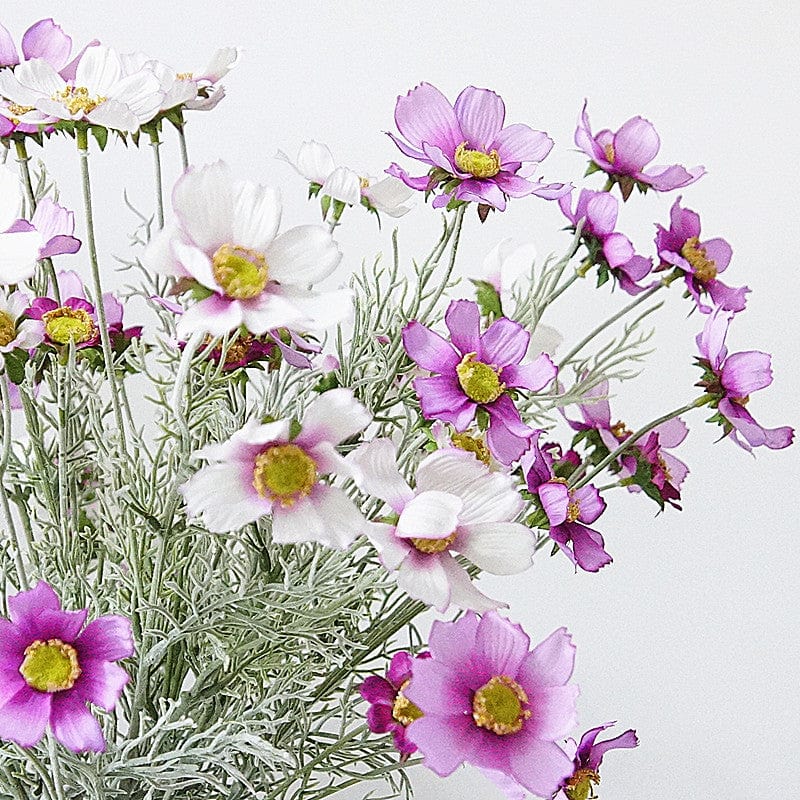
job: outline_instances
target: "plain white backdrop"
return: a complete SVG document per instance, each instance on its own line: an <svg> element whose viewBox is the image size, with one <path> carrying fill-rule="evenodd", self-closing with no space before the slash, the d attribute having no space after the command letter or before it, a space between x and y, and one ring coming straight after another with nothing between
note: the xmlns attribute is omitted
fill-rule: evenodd
<svg viewBox="0 0 800 800"><path fill-rule="evenodd" d="M727 282L752 287L747 311L736 320L729 341L732 350L761 349L773 353L774 386L752 398L749 408L764 425L799 424L799 339L797 93L797 2L471 2L267 2L252 0L123 3L31 0L3 4L0 19L18 37L34 20L51 15L81 44L95 37L122 51L144 50L183 71L198 70L219 45L243 45L246 55L225 82L229 95L214 113L193 115L187 131L191 158L197 164L224 157L241 176L283 187L286 225L314 221L318 210L305 201L305 184L273 156L280 147L292 156L305 138L325 141L339 161L375 175L395 159L417 174L382 132L392 129L395 98L424 79L453 97L467 84L495 89L506 101L507 119L547 131L557 144L542 168L545 178L600 188L601 175L582 180L586 159L575 151L571 135L585 96L594 128L616 127L637 113L653 121L662 137L661 163L705 164L709 175L683 191L684 204L700 212L705 236L725 236L735 251ZM793 748L800 733L798 691L798 449L758 452L755 459L718 437L701 410L687 420L692 433L679 454L692 468L683 493L684 509L654 516L655 505L638 496L611 493L608 510L598 523L615 562L597 575L575 574L566 559L541 556L530 572L510 579L483 579L488 594L512 600L509 613L537 642L561 624L571 629L578 647L576 679L582 687L580 731L612 719L639 732L641 747L607 756L600 788L603 800L790 797L798 790ZM611 411L635 427L695 397L694 338L703 321L673 287L667 306L657 316L656 352L638 381L617 388ZM135 221L122 204L122 188L147 214L152 212L150 153L114 146L91 162L97 190L101 251L110 270L110 253L124 254ZM482 226L469 213L460 256L461 273L476 275L486 252L503 236L534 241L540 255L563 250L568 242L557 207L537 199L517 200ZM544 320L564 332L567 347L597 320L616 311L627 297L587 283L575 287ZM366 215L349 211L338 237L345 256L340 276L387 247L391 219L381 233ZM651 253L655 221L666 222L674 196L650 194L625 206L620 223L642 252ZM443 781L419 769L414 780L419 798L459 799L467 790L486 800L501 796L471 767ZM421 204L401 222L401 252L406 258L427 253L439 224L437 213ZM71 143L48 146L48 163L61 184L65 204L81 208ZM167 136L168 183L178 176L177 142ZM88 274L81 257L66 263Z"/></svg>

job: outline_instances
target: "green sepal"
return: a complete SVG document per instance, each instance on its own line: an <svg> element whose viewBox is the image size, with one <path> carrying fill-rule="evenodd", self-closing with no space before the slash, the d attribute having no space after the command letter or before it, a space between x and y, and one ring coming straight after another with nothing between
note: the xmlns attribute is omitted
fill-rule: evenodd
<svg viewBox="0 0 800 800"><path fill-rule="evenodd" d="M599 171L603 171L603 168L599 166L596 162L590 161L584 174L584 178Z"/></svg>
<svg viewBox="0 0 800 800"><path fill-rule="evenodd" d="M90 131L92 135L96 140L101 151L104 151L108 141L108 129L103 126L95 125L90 125Z"/></svg>
<svg viewBox="0 0 800 800"><path fill-rule="evenodd" d="M23 349L17 348L4 354L6 373L12 384L19 385L24 381L25 375L25 365L28 360L28 353Z"/></svg>
<svg viewBox="0 0 800 800"><path fill-rule="evenodd" d="M476 411L476 422L480 431L485 431L489 428L490 418L488 412L481 406L479 406Z"/></svg>
<svg viewBox="0 0 800 800"><path fill-rule="evenodd" d="M480 308L482 315L491 317L495 319L503 316L501 301L500 297L495 287L487 281L475 279L470 279L471 283L476 287L476 300Z"/></svg>
<svg viewBox="0 0 800 800"><path fill-rule="evenodd" d="M289 434L289 440L292 441L301 433L302 427L301 423L296 419L293 418L290 423Z"/></svg>

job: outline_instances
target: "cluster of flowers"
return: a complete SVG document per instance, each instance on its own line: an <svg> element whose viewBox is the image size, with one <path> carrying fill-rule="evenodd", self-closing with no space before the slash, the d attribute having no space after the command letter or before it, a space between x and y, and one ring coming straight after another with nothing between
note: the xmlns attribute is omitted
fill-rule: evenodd
<svg viewBox="0 0 800 800"><path fill-rule="evenodd" d="M576 651L566 630L558 630L531 651L529 636L495 611L506 604L479 592L472 579L479 571L508 576L531 566L540 528L576 566L594 573L612 560L594 524L607 505L591 478L606 466L630 491L643 491L658 503L676 506L688 467L668 451L682 443L688 430L677 414L636 434L611 418L606 381L583 397L570 446L552 442L523 419L521 399L558 385L558 369L546 353L529 353L532 337L522 324L468 300L454 300L444 314L447 337L417 320L408 320L400 334L405 353L418 369L413 386L433 452L417 454L404 478L393 441L366 435L374 416L347 386L325 387L298 418L252 420L226 440L195 452L202 465L181 487L187 513L213 532L230 533L269 517L273 543L311 542L342 550L364 535L404 592L441 612L454 608L468 612L454 623L434 622L427 653L396 653L385 678L371 676L361 686L371 730L391 734L403 757L419 749L430 769L445 776L463 762L474 763L514 797L530 794L586 800L599 780L598 768L606 751L638 744L633 730L598 743L606 724L587 731L578 743L565 739L576 724L577 687L569 683ZM281 358L294 367L308 367L320 348L311 337L347 319L353 303L350 289L320 289L343 259L332 232L349 205L400 217L415 190L461 218L473 203L482 222L512 199L532 195L557 201L588 252L578 275L597 265L599 285L611 276L629 294L642 294L684 278L687 293L708 321L697 338L703 393L692 406L710 405L725 433L744 448L789 446L791 428L763 429L744 407L751 393L772 383L769 355L756 351L728 354L724 344L729 322L744 309L748 288L730 288L716 278L729 264L732 249L722 238L701 241L699 216L674 201L669 229L656 228L657 262L638 254L617 225L616 185L626 201L634 190L663 192L691 185L705 170L648 166L661 146L652 124L637 116L617 130L593 134L584 108L574 139L608 181L602 192L582 188L573 209L571 184L541 182L532 176L553 145L548 136L523 124L505 125L504 101L492 91L468 86L452 105L435 87L423 83L397 101L393 140L402 153L427 165L428 173L416 178L394 163L380 181L336 165L327 147L312 141L302 147L295 164L330 225L301 225L279 233L281 206L276 190L237 178L223 162L186 170L172 193L174 217L150 241L142 262L152 272L171 277L182 303L156 298L177 316L176 331L187 360L201 344L233 336L238 349L225 351L225 366L243 369L255 359ZM212 108L224 94L218 81L237 60L236 49L225 49L201 75L179 74L143 53L122 56L94 41L71 60L72 40L50 19L27 30L19 53L6 29L0 28L0 138L36 137L78 124L134 134L162 118L180 122L183 108ZM0 620L0 736L30 748L41 739L48 722L56 738L75 752L104 749L103 736L86 703L112 710L128 678L116 661L133 655L130 625L123 617L101 617L82 630L87 611L63 612L52 588L42 583L9 599L10 621ZM10 379L13 354L98 347L101 319L76 273L61 271L50 285L50 296L31 297L17 288L0 298L0 347ZM23 196L14 174L0 170L0 284L11 286L30 280L46 260L79 251L72 212L45 198L22 219ZM123 329L120 301L104 293L102 318L117 355L142 329ZM350 479L378 511L366 516L344 482ZM649 275L672 271L648 285Z"/></svg>

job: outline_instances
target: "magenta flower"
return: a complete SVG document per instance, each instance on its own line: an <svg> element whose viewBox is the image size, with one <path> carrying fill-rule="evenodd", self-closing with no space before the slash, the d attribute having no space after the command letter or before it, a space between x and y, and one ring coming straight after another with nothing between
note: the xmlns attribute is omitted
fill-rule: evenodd
<svg viewBox="0 0 800 800"><path fill-rule="evenodd" d="M743 351L729 355L725 343L728 327L735 312L716 308L708 318L703 330L696 338L701 357L697 362L704 370L704 377L697 385L702 386L711 398L711 407L717 409L717 414L708 421L718 422L723 428L725 434L748 452L754 447L765 446L771 449L783 449L792 443L794 432L789 425L769 430L758 424L745 408L752 392L768 387L772 382L771 355L760 351Z"/></svg>
<svg viewBox="0 0 800 800"><path fill-rule="evenodd" d="M566 629L558 629L529 653L530 639L521 628L494 612L486 612L480 620L473 612L452 623L434 622L429 637L431 658L414 662L411 682L403 693L423 714L409 725L406 734L424 756L424 764L441 777L451 774L461 763L468 762L483 769L502 773L539 797L550 798L573 772L573 763L556 742L575 725L578 686L568 684L574 665L575 648Z"/></svg>
<svg viewBox="0 0 800 800"><path fill-rule="evenodd" d="M705 174L705 167L699 166L688 170L680 165L646 167L657 154L660 148L660 139L652 124L640 116L629 119L616 133L605 129L594 135L591 130L587 112L586 100L575 133L575 144L587 154L598 169L605 172L619 183L625 200L629 197L634 185L638 185L642 192L649 188L662 192L684 187L696 181Z"/></svg>
<svg viewBox="0 0 800 800"><path fill-rule="evenodd" d="M35 588L8 597L10 619L0 618L0 738L15 742L23 747L33 747L41 740L48 725L56 739L73 752L104 752L105 742L100 725L87 708L87 702L112 712L129 678L125 670L113 662L133 656L134 647L129 619L109 614L95 619L84 628L88 609L64 611L56 594L48 584L40 581Z"/></svg>
<svg viewBox="0 0 800 800"><path fill-rule="evenodd" d="M492 91L469 86L461 92L453 106L435 86L424 82L396 101L395 121L402 138L388 134L403 153L430 166L429 174L414 178L395 163L386 172L400 179L410 188L428 192L440 187L442 191L433 201L434 208L442 207L453 201L476 202L504 211L508 197L522 197L532 194L549 199L557 198L570 189L563 184L545 184L529 179L536 167L549 154L553 143L547 135L522 124L504 126L505 106L502 99Z"/></svg>
<svg viewBox="0 0 800 800"><path fill-rule="evenodd" d="M415 753L418 748L406 737L406 729L410 723L422 716L420 710L404 696L404 691L411 679L414 660L410 653L403 651L395 654L392 658L385 678L378 676L368 676L359 687L359 693L370 705L367 714L367 723L370 730L375 733L392 733L396 749L405 756ZM430 658L430 653L420 653L418 659Z"/></svg>
<svg viewBox="0 0 800 800"><path fill-rule="evenodd" d="M732 250L727 241L719 237L700 242L700 220L697 213L680 207L681 197L678 197L670 210L671 222L669 231L657 224L656 246L663 270L672 265L683 271L688 293L693 297L701 313L711 313L712 308L701 301L700 294L708 294L715 305L727 310L738 312L744 309L746 304L746 294L751 290L747 287L732 288L717 280L717 276L726 269L730 262Z"/></svg>
<svg viewBox="0 0 800 800"><path fill-rule="evenodd" d="M599 768L606 753L614 749L629 749L638 746L638 739L634 730L630 729L612 739L596 742L598 734L616 724L612 722L591 729L584 733L576 749L574 760L574 772L562 785L557 796L564 796L569 800L585 800L594 796L593 785L599 784L600 780Z"/></svg>
<svg viewBox="0 0 800 800"><path fill-rule="evenodd" d="M599 266L598 286L605 282L608 272L618 281L621 288L629 294L635 295L647 289L635 283L646 277L652 269L651 259L635 254L631 241L623 234L615 231L618 213L618 200L608 193L582 189L578 197L575 210L571 211L571 194L562 196L559 200L560 208L575 229L582 219L581 237L588 250L590 259Z"/></svg>
<svg viewBox="0 0 800 800"><path fill-rule="evenodd" d="M542 352L532 363L520 364L527 351L531 335L520 325L505 317L498 319L482 334L480 330L480 310L475 302L464 300L450 302L444 319L451 336L450 342L417 321L411 321L402 332L404 346L409 356L421 368L438 374L431 377L417 377L413 384L421 404L423 416L427 419L438 419L453 424L457 431L463 432L474 419L478 408L484 409L489 417L487 443L492 454L504 464L510 464L524 453L533 430L523 423L508 390L513 389L540 391L556 377L557 369L549 357Z"/></svg>

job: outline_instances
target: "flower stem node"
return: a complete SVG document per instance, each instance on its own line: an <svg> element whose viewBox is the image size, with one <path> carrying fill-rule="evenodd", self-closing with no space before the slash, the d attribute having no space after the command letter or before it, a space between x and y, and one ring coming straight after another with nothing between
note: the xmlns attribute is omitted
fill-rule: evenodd
<svg viewBox="0 0 800 800"><path fill-rule="evenodd" d="M514 680L504 675L493 677L475 692L473 699L473 719L477 725L501 736L519 732L522 728L524 721L531 717L531 712L523 707L528 704L528 697L522 687Z"/></svg>
<svg viewBox="0 0 800 800"><path fill-rule="evenodd" d="M500 158L497 150L492 150L488 153L478 150L468 149L466 140L455 149L455 165L462 171L470 174L479 179L491 178L497 175L501 169Z"/></svg>
<svg viewBox="0 0 800 800"><path fill-rule="evenodd" d="M86 310L64 306L45 313L42 317L46 334L54 342L65 345L71 342L78 344L88 341L98 336L98 329Z"/></svg>
<svg viewBox="0 0 800 800"><path fill-rule="evenodd" d="M564 787L564 792L569 800L590 800L597 797L593 787L600 783L600 776L597 771L587 768L577 770L573 776L568 779Z"/></svg>
<svg viewBox="0 0 800 800"><path fill-rule="evenodd" d="M74 647L54 638L46 641L36 640L27 647L24 652L25 657L18 670L29 686L37 691L51 693L71 689L81 674L77 652Z"/></svg>
<svg viewBox="0 0 800 800"><path fill-rule="evenodd" d="M212 258L212 270L215 278L228 297L237 300L244 300L256 298L262 293L269 280L267 264L263 254L254 250L226 243L220 246L215 252Z"/></svg>
<svg viewBox="0 0 800 800"><path fill-rule="evenodd" d="M253 486L262 498L267 498L285 507L294 505L296 501L309 495L317 482L317 473L315 461L299 446L290 443L271 446L256 456L253 481Z"/></svg>
<svg viewBox="0 0 800 800"><path fill-rule="evenodd" d="M499 370L495 367L475 360L476 353L467 353L456 367L456 371L459 383L466 395L472 400L477 403L485 404L494 402L505 390L505 385L500 381Z"/></svg>

